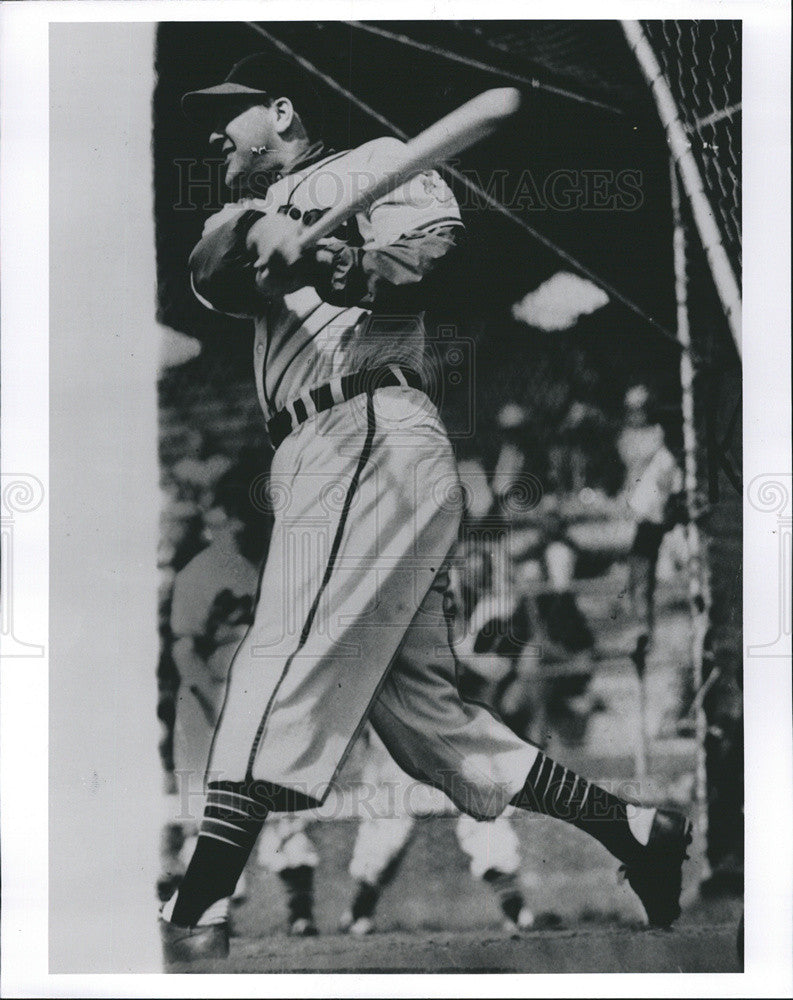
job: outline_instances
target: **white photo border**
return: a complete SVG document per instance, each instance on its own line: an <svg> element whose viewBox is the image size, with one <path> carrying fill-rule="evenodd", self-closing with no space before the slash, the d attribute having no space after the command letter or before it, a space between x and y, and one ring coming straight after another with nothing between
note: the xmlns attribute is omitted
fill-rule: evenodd
<svg viewBox="0 0 793 1000"><path fill-rule="evenodd" d="M41 504L19 519L14 556L14 626L17 637L48 649L49 594L58 590L48 574L48 525L59 513L50 509L50 409L48 363L51 339L69 332L49 329L49 270L48 39L50 22L145 22L194 20L401 19L481 18L481 6L466 0L439 0L430 9L415 0L262 2L190 0L132 0L123 4L101 0L35 2L0 6L2 66L2 456L4 476L33 476L44 488ZM596 975L556 976L280 975L268 977L267 990L286 996L480 996L491 991L506 996L789 996L793 987L791 944L793 937L793 768L791 764L791 671L789 658L746 659L746 972L740 975ZM596 8L599 18L743 18L744 265L744 482L790 473L790 10L784 0L605 1ZM48 840L69 832L48 829L49 753L47 656L2 659L2 981L3 996L247 996L258 991L257 977L242 975L184 976L145 974L69 975L48 973ZM745 503L744 649L767 642L780 587L775 518ZM140 859L136 837L118 837L118 856L91 855L91 844L107 842L110 832L88 825L84 844L74 844L75 863L87 866L73 881L75 914L91 904L93 864L114 866L97 878L127 886ZM85 767L111 749L103 743L150 730L155 740L154 691L140 689L118 731L87 715L82 745L75 737L75 767ZM100 357L130 363L153 401L156 349L154 318L133 349L119 337ZM81 399L81 411L51 415L83 433L73 455L102 453L102 395ZM155 948L151 879L137 879L147 884L134 899L118 898L118 920L151 922L138 930L141 950ZM110 487L95 500L97 527L92 543L99 552L120 552L110 530L122 490ZM74 810L95 825L120 790L103 788L100 774L74 802ZM533 17L588 18L591 4L560 0L530 7ZM110 670L95 689L73 691L88 709L115 704ZM153 465L144 457L140 481L126 483L125 503L151 496ZM149 173L120 188L119 198L143 198L142 211L152 213ZM90 262L95 281L113 286L117 259L98 257ZM487 10L490 17L520 18L527 8L502 1ZM160 782L154 753L150 761L134 762L141 782ZM152 513L143 529L142 546L151 545L156 531ZM106 665L110 650L97 646L83 650ZM85 583L85 601L97 596L97 580ZM144 604L148 583L131 576Z"/></svg>

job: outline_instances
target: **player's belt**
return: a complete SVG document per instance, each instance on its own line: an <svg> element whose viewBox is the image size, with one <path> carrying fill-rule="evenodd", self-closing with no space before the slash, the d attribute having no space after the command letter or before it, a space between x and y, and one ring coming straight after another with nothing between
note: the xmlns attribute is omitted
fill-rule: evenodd
<svg viewBox="0 0 793 1000"><path fill-rule="evenodd" d="M419 374L395 364L387 366L363 370L345 375L340 378L310 390L306 394L314 405L314 412L310 411L305 400L299 396L267 422L267 430L274 449L278 448L285 438L312 415L328 410L338 403L349 400L359 395L371 393L378 388L408 386L415 389L423 390L423 384Z"/></svg>

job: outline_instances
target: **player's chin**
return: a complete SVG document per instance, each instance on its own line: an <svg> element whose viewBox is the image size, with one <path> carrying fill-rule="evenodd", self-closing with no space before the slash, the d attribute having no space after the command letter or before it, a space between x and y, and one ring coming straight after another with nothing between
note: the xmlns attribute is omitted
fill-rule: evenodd
<svg viewBox="0 0 793 1000"><path fill-rule="evenodd" d="M255 181L255 174L252 170L252 163L235 153L230 159L227 166L224 181L227 187L238 196L251 195L252 181Z"/></svg>
<svg viewBox="0 0 793 1000"><path fill-rule="evenodd" d="M243 169L236 168L232 165L226 175L226 185L235 193L237 200L241 197L255 198L264 196L275 178L274 167L270 167L259 158L253 168L247 166Z"/></svg>

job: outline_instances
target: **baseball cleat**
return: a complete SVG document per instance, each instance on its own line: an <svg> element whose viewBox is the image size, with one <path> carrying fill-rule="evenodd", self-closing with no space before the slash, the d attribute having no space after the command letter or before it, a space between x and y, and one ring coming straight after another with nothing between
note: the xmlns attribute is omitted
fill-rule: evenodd
<svg viewBox="0 0 793 1000"><path fill-rule="evenodd" d="M228 923L184 928L160 919L159 925L165 965L209 958L226 958L229 953L229 932Z"/></svg>
<svg viewBox="0 0 793 1000"><path fill-rule="evenodd" d="M349 935L359 937L368 936L374 932L374 923L372 918L363 916L357 919L352 922L348 930Z"/></svg>
<svg viewBox="0 0 793 1000"><path fill-rule="evenodd" d="M517 915L517 917L514 921L508 918L504 920L504 929L509 932L528 930L534 926L535 921L534 914L524 905Z"/></svg>
<svg viewBox="0 0 793 1000"><path fill-rule="evenodd" d="M691 822L680 814L666 810L657 810L652 825L648 842L638 859L622 866L620 870L642 903L651 927L668 928L680 915L680 897L683 862L688 858L687 849L691 842L693 829Z"/></svg>
<svg viewBox="0 0 793 1000"><path fill-rule="evenodd" d="M371 935L374 931L374 923L372 918L368 916L362 916L354 919L351 911L346 911L340 922L340 930L353 936L360 937Z"/></svg>
<svg viewBox="0 0 793 1000"><path fill-rule="evenodd" d="M168 919L174 911L175 896L162 907L159 918L159 927L165 965L208 958L226 958L229 953L229 942L228 899L221 899L208 908L194 927L183 927L173 923Z"/></svg>
<svg viewBox="0 0 793 1000"><path fill-rule="evenodd" d="M317 936L318 932L317 928L312 919L301 917L292 921L289 926L289 932L290 936L303 937L308 937Z"/></svg>

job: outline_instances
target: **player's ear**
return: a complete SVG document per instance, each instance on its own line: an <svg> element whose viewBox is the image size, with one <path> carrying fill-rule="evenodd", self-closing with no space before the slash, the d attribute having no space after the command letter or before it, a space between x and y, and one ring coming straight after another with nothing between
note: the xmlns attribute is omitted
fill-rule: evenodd
<svg viewBox="0 0 793 1000"><path fill-rule="evenodd" d="M291 100L287 97L281 97L274 100L272 104L272 108L275 116L275 126L278 133L283 134L290 128L295 118L295 112Z"/></svg>

